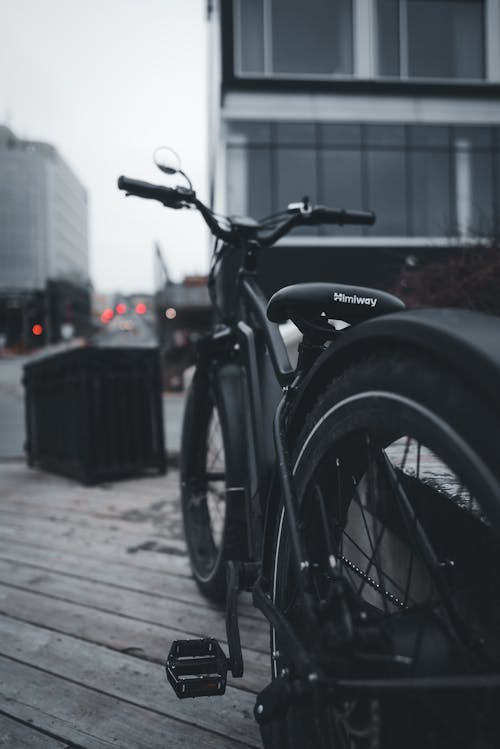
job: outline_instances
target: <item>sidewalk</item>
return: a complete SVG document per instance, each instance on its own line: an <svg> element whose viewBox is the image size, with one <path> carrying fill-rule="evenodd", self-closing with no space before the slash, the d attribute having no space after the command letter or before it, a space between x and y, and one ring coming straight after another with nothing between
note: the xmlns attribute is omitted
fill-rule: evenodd
<svg viewBox="0 0 500 749"><path fill-rule="evenodd" d="M177 472L172 469L166 477L149 477L86 488L62 477L27 468L21 460L0 461L0 747L61 749L76 745L82 749L102 749L113 746L122 749L177 749L201 746L213 749L260 747L260 738L252 714L256 693L269 681L268 628L246 599L242 603L241 633L245 660L245 678L231 682L224 697L179 701L166 683L163 665L173 638L215 636L225 645L224 612L206 602L191 579L182 532Z"/></svg>

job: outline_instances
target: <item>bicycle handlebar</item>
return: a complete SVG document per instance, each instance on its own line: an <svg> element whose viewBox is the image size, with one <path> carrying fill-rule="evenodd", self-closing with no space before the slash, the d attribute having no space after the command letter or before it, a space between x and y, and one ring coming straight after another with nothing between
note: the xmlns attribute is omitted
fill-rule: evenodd
<svg viewBox="0 0 500 749"><path fill-rule="evenodd" d="M138 197L157 200L167 207L178 209L193 204L201 214L213 234L220 239L229 242L234 240L239 227L235 224L229 229L224 229L214 215L212 211L199 200L193 190L181 187L171 188L125 177L121 175L118 180L118 188L125 191L129 195L134 195ZM375 214L371 212L328 208L324 206L317 206L307 210L298 209L276 229L269 234L265 234L265 225L255 224L255 235L262 246L270 246L290 231L296 226L329 224L340 225L373 225L375 221Z"/></svg>
<svg viewBox="0 0 500 749"><path fill-rule="evenodd" d="M201 214L213 235L224 241L230 242L235 237L231 229L227 230L222 228L210 209L206 206L198 199L196 197L194 204Z"/></svg>
<svg viewBox="0 0 500 749"><path fill-rule="evenodd" d="M260 243L265 246L270 246L287 233L297 226L318 225L332 224L341 226L349 224L356 225L373 225L377 219L374 213L364 211L340 209L332 209L322 206L318 206L305 213L299 212L295 213L272 233L260 238Z"/></svg>

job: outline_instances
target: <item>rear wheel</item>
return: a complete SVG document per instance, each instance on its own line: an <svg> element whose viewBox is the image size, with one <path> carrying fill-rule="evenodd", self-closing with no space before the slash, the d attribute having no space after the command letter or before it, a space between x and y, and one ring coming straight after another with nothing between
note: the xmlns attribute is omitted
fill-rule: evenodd
<svg viewBox="0 0 500 749"><path fill-rule="evenodd" d="M187 396L183 428L181 459L181 487L182 509L186 540L193 574L200 589L207 597L216 602L223 603L226 595L226 562L231 559L246 559L247 540L246 535L244 495L244 470L239 432L235 423L235 414L225 407L208 377L195 379Z"/></svg>
<svg viewBox="0 0 500 749"><path fill-rule="evenodd" d="M452 749L492 749L500 745L500 729L495 715L500 703L490 677L500 672L499 510L500 506L498 418L449 372L437 370L430 362L390 355L363 362L329 387L313 409L295 447L293 467L314 593L321 616L321 649L307 629L292 562L286 520L282 512L276 532L273 596L309 649L321 659L318 663L326 685L341 677L345 688L330 694L325 686L322 704L292 704L278 730L276 746L363 749ZM339 574L344 582L354 627L354 637L338 646L333 589ZM294 675L292 662L273 632L273 676ZM361 688L361 682L385 678L386 688ZM488 676L490 688L477 688L479 674ZM445 679L454 689L437 688L436 678ZM418 687L420 679L429 679L425 689ZM467 687L467 679L475 679L475 688ZM345 686L357 678L357 686Z"/></svg>

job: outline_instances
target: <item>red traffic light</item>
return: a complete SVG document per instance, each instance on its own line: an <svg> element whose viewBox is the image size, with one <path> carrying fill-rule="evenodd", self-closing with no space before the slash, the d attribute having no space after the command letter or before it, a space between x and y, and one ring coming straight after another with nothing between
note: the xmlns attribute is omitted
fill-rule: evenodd
<svg viewBox="0 0 500 749"><path fill-rule="evenodd" d="M37 336L41 336L43 333L43 326L40 324L34 324L32 327L32 331L33 335Z"/></svg>
<svg viewBox="0 0 500 749"><path fill-rule="evenodd" d="M142 302L140 302L136 304L135 310L137 314L141 315L145 314L147 310L147 305Z"/></svg>
<svg viewBox="0 0 500 749"><path fill-rule="evenodd" d="M114 312L111 308L107 308L102 312L100 320L104 323L108 323L114 316Z"/></svg>

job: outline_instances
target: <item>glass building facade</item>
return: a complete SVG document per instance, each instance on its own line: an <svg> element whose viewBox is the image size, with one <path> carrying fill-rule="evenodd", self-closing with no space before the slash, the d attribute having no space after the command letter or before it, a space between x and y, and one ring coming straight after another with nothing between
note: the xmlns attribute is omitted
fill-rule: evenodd
<svg viewBox="0 0 500 749"><path fill-rule="evenodd" d="M0 130L0 266L2 270L0 277L0 292L4 289L44 289L48 279L63 279L86 283L89 278L88 227L88 207L86 190L54 148L48 144L19 139L4 125Z"/></svg>
<svg viewBox="0 0 500 749"><path fill-rule="evenodd" d="M439 237L490 236L500 231L500 127L442 125L269 122L238 121L229 123L227 137L228 213L261 217L282 209L305 194L316 204L376 211L378 219L375 227L363 230L356 227L322 227L307 233L345 235L364 234L384 236Z"/></svg>
<svg viewBox="0 0 500 749"><path fill-rule="evenodd" d="M314 259L327 269L333 251L343 269L356 253L373 266L362 282L374 277L384 259L393 264L392 271L409 259L453 251L460 244L500 235L500 0L307 0L210 0L212 31L211 191L214 208L221 213L262 218L307 195L316 204L375 211L378 219L374 227L312 227L298 229L279 242L282 248L317 246ZM296 278L303 273L298 252ZM365 256L364 251L375 246L380 249Z"/></svg>

